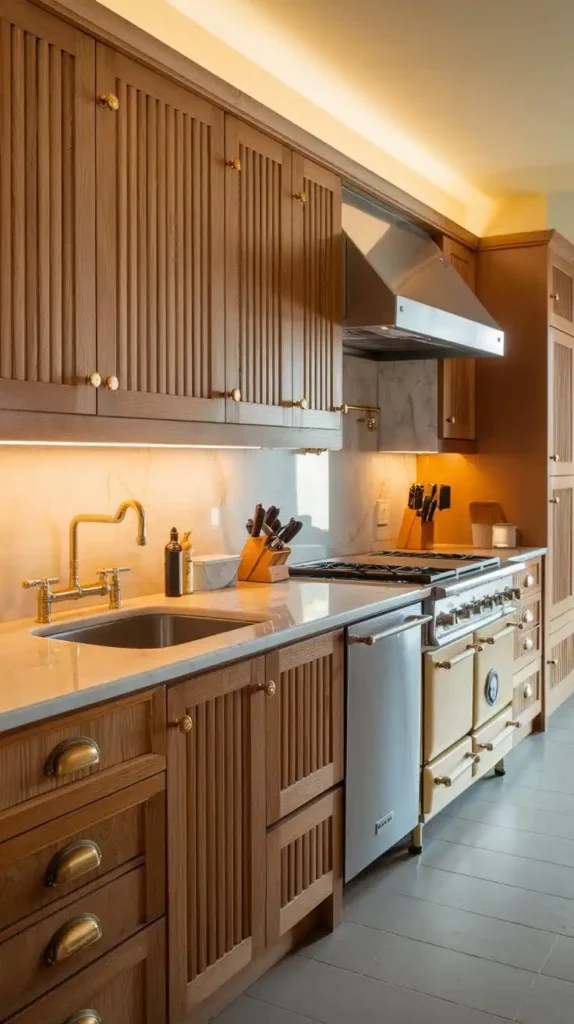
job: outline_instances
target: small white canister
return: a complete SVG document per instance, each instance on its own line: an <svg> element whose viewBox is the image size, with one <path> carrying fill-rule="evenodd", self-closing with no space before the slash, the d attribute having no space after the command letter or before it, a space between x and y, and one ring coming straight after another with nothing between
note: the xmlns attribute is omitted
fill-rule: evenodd
<svg viewBox="0 0 574 1024"><path fill-rule="evenodd" d="M193 556L193 591L214 590L235 586L237 581L237 577L241 556L222 554L218 555Z"/></svg>
<svg viewBox="0 0 574 1024"><path fill-rule="evenodd" d="M515 548L517 545L517 527L512 523L501 522L493 525L492 530L492 546L495 548Z"/></svg>

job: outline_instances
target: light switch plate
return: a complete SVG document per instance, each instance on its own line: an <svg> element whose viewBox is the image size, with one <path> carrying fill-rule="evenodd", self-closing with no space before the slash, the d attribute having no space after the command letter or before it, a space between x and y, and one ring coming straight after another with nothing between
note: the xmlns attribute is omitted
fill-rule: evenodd
<svg viewBox="0 0 574 1024"><path fill-rule="evenodd" d="M388 499L381 498L376 500L376 527L384 527L389 525L389 504Z"/></svg>

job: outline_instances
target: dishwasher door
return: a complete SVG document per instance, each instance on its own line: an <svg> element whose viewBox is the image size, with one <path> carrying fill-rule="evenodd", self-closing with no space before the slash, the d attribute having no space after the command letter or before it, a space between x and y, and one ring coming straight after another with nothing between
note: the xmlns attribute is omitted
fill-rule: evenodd
<svg viewBox="0 0 574 1024"><path fill-rule="evenodd" d="M431 617L421 615L421 604L413 604L354 626L347 631L347 702L345 880L348 881L409 833L418 824L421 741L421 628Z"/></svg>

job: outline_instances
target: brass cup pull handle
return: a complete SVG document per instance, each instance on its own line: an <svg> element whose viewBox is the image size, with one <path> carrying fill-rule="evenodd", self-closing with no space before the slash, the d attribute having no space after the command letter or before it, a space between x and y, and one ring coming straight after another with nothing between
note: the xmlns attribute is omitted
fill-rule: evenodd
<svg viewBox="0 0 574 1024"><path fill-rule="evenodd" d="M68 922L57 931L49 942L45 955L47 965L51 966L60 964L89 946L99 941L103 935L101 924L98 918L92 914L84 914Z"/></svg>
<svg viewBox="0 0 574 1024"><path fill-rule="evenodd" d="M276 695L277 686L274 680L268 680L265 684L261 684L259 688L263 690L266 696L270 698Z"/></svg>
<svg viewBox="0 0 574 1024"><path fill-rule="evenodd" d="M48 777L61 778L99 764L101 759L101 751L96 741L87 737L78 737L61 742L50 754L44 768L44 772Z"/></svg>
<svg viewBox="0 0 574 1024"><path fill-rule="evenodd" d="M107 92L100 95L99 98L100 105L112 111L117 111L119 108L119 101L118 97L114 94L110 92Z"/></svg>
<svg viewBox="0 0 574 1024"><path fill-rule="evenodd" d="M102 1024L102 1018L98 1011L91 1009L82 1009L65 1020L64 1024Z"/></svg>
<svg viewBox="0 0 574 1024"><path fill-rule="evenodd" d="M240 157L235 157L226 161L226 166L227 166L236 171L240 172L242 168L241 161Z"/></svg>
<svg viewBox="0 0 574 1024"><path fill-rule="evenodd" d="M47 869L45 877L45 886L50 887L71 882L76 878L99 867L102 860L102 854L98 844L91 840L80 840L66 846L53 857Z"/></svg>
<svg viewBox="0 0 574 1024"><path fill-rule="evenodd" d="M119 381L117 377L113 375L109 375L111 376L106 377L103 383L104 387L112 391L118 390L119 386Z"/></svg>
<svg viewBox="0 0 574 1024"><path fill-rule="evenodd" d="M297 200L303 204L307 204L307 194L305 190L302 190L293 194L293 199Z"/></svg>
<svg viewBox="0 0 574 1024"><path fill-rule="evenodd" d="M97 389L101 386L102 382L102 378L99 372L95 371L87 375L86 382L87 384Z"/></svg>

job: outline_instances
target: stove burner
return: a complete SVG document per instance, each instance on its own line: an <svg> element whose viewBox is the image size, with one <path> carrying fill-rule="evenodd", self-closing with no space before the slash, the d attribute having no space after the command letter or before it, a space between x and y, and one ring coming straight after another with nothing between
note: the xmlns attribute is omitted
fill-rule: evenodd
<svg viewBox="0 0 574 1024"><path fill-rule="evenodd" d="M290 567L290 576L304 576L308 578L356 580L383 582L430 584L442 580L452 578L456 575L454 570L441 570L434 566L381 564L342 562L328 560L323 562L310 563Z"/></svg>

